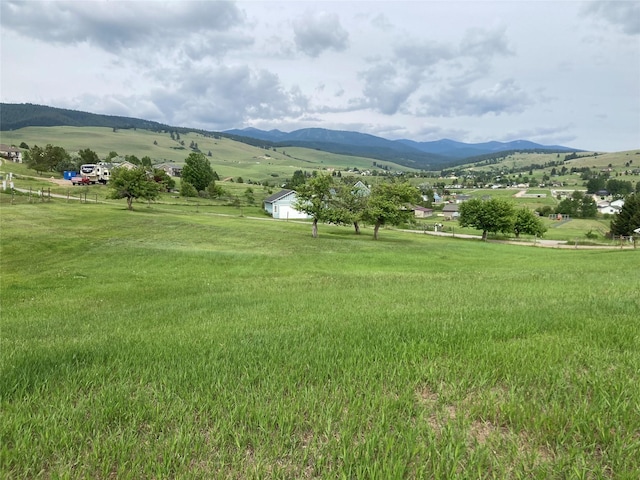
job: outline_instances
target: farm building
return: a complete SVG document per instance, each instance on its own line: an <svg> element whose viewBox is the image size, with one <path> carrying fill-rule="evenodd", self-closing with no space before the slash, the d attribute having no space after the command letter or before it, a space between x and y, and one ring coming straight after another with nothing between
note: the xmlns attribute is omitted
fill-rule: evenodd
<svg viewBox="0 0 640 480"><path fill-rule="evenodd" d="M264 201L264 210L268 213L275 219L306 219L310 218L308 215L295 209L293 206L297 198L296 192L288 189L284 189L268 197Z"/></svg>

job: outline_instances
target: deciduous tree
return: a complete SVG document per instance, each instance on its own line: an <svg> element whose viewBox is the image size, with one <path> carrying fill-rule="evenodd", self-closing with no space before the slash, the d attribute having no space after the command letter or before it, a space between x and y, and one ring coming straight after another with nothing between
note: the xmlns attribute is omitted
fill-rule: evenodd
<svg viewBox="0 0 640 480"><path fill-rule="evenodd" d="M623 197L628 194L632 193L634 189L632 182L628 181L621 180L615 179L609 179L606 184L606 189L611 196L618 197Z"/></svg>
<svg viewBox="0 0 640 480"><path fill-rule="evenodd" d="M70 164L71 158L70 156L63 147L47 144L44 150L36 145L31 149L25 153L25 161L28 167L35 170L39 173L53 171L61 171L60 168L66 168Z"/></svg>
<svg viewBox="0 0 640 480"><path fill-rule="evenodd" d="M225 193L225 191L223 187L219 185L217 185L215 180L212 180L209 185L208 185L206 190L210 198L217 198L222 197Z"/></svg>
<svg viewBox="0 0 640 480"><path fill-rule="evenodd" d="M353 225L356 234L360 234L360 227L359 223L362 219L366 209L369 195L369 191L365 189L356 187L350 184L342 184L336 188L336 195L332 196L330 203L330 210L328 214L328 222L338 225Z"/></svg>
<svg viewBox="0 0 640 480"><path fill-rule="evenodd" d="M312 217L312 235L315 239L318 235L318 222L328 220L330 213L330 204L332 177L327 175L318 175L313 177L305 184L300 186L297 192L297 198L294 207L298 210Z"/></svg>
<svg viewBox="0 0 640 480"><path fill-rule="evenodd" d="M139 167L131 169L120 167L122 168L115 168L111 173L111 178L109 182L109 187L111 191L108 197L114 199L126 198L129 211L133 209L133 200L140 198L146 200L153 200L159 196L160 184L156 183L151 175L146 171L144 167Z"/></svg>
<svg viewBox="0 0 640 480"><path fill-rule="evenodd" d="M182 170L182 179L194 186L198 192L205 190L214 179L214 173L209 161L204 154L195 152L190 154L185 161L185 164Z"/></svg>
<svg viewBox="0 0 640 480"><path fill-rule="evenodd" d="M398 225L409 220L414 212L408 206L418 202L420 198L419 190L408 183L397 183L382 183L374 186L371 192L363 218L364 219L374 224L374 240L378 239L379 228L384 225Z"/></svg>
<svg viewBox="0 0 640 480"><path fill-rule="evenodd" d="M587 193L593 194L601 190L604 190L606 182L605 178L598 176L589 179L586 183Z"/></svg>
<svg viewBox="0 0 640 480"><path fill-rule="evenodd" d="M471 227L482 230L482 240L486 241L488 233L509 233L513 231L514 213L514 209L511 203L505 200L496 198L485 201L475 198L461 204L459 210L459 224L463 227Z"/></svg>
<svg viewBox="0 0 640 480"><path fill-rule="evenodd" d="M556 208L556 213L559 213L573 217L580 218L591 218L596 216L597 212L597 204L590 195L586 195L581 191L576 190L572 194L570 198L566 198L561 201Z"/></svg>
<svg viewBox="0 0 640 480"><path fill-rule="evenodd" d="M161 185L162 190L170 191L175 187L176 183L174 179L165 171L161 169L155 168L153 171L153 178L155 182Z"/></svg>
<svg viewBox="0 0 640 480"><path fill-rule="evenodd" d="M192 184L183 180L181 183L180 190L180 195L184 197L196 197L198 196L198 192Z"/></svg>
<svg viewBox="0 0 640 480"><path fill-rule="evenodd" d="M80 159L82 164L96 164L100 161L98 156L96 152L88 148L78 150L78 156Z"/></svg>
<svg viewBox="0 0 640 480"><path fill-rule="evenodd" d="M521 208L516 211L514 217L513 228L516 238L519 238L520 234L543 236L547 229L537 214L526 208Z"/></svg>
<svg viewBox="0 0 640 480"><path fill-rule="evenodd" d="M44 150L40 147L35 144L29 151L24 153L24 160L28 167L29 168L34 170L39 173L46 171L48 167L44 154Z"/></svg>

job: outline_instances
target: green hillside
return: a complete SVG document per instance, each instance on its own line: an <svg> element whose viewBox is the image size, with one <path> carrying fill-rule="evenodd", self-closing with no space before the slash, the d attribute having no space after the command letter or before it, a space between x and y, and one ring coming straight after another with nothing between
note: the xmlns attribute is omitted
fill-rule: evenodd
<svg viewBox="0 0 640 480"><path fill-rule="evenodd" d="M291 177L294 171L301 169L307 171L332 169L345 170L350 168L367 169L380 168L381 165L391 170L400 168L396 164L360 157L333 154L317 150L303 148L265 149L219 136L215 137L193 132L180 134L180 140L173 140L169 133L157 132L140 129L115 129L103 127L29 127L11 131L0 132L0 142L6 144L19 145L23 142L29 146L37 145L43 147L48 144L61 146L71 153L87 148L94 150L100 158L105 158L112 150L121 155L134 155L139 158L149 156L154 164L166 162L182 164L193 150L188 146L196 142L199 150L207 156L211 151L210 162L221 178L238 176L258 182Z"/></svg>
<svg viewBox="0 0 640 480"><path fill-rule="evenodd" d="M7 131L18 129L30 126L74 126L78 127L95 126L114 128L138 128L154 130L167 130L182 131L181 128L172 127L152 121L128 117L105 115L33 104L29 103L22 104L0 103L0 130Z"/></svg>
<svg viewBox="0 0 640 480"><path fill-rule="evenodd" d="M583 187L585 182L581 175L582 170L589 168L592 175L606 174L610 178L616 178L634 183L640 180L640 150L605 153L591 152L580 152L575 154L576 158L571 158L574 154L550 153L513 153L502 157L500 153L494 157L470 163L445 171L445 174L457 178L481 174L491 174L491 178L510 178L517 183L519 179L534 178L538 182L550 184L561 184L572 187ZM548 180L542 180L547 175Z"/></svg>

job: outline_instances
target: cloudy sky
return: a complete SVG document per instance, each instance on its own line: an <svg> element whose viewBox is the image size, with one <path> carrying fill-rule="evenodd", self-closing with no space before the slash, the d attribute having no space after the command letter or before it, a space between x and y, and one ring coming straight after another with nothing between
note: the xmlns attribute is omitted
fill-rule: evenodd
<svg viewBox="0 0 640 480"><path fill-rule="evenodd" d="M614 151L640 148L640 1L606 1L356 1L222 2L204 1L0 1L1 82L0 97L3 103L27 102L106 114L137 117L174 125L216 130L250 127L288 131L311 127L359 131L392 139L405 138L423 142L445 138L468 142L525 139L545 144L559 144L597 151Z"/></svg>

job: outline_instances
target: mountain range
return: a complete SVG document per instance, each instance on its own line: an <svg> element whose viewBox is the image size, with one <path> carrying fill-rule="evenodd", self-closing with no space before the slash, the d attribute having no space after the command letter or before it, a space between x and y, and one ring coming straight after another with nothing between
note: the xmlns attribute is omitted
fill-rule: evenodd
<svg viewBox="0 0 640 480"><path fill-rule="evenodd" d="M428 142L417 142L409 139L391 140L364 133L316 128L308 128L287 132L276 130L266 131L254 128L237 129L215 132L185 127L176 127L152 121L120 116L104 115L32 104L18 104L0 103L0 131L14 130L31 126L71 126L80 127L137 128L155 131L195 132L207 135L219 135L260 147L283 147L294 146L314 149L339 154L364 157L392 162L404 166L418 169L435 170L498 156L505 156L514 152L551 152L556 153L577 152L583 150L557 145L543 145L525 140L506 142L465 143L447 139Z"/></svg>
<svg viewBox="0 0 640 480"><path fill-rule="evenodd" d="M393 157L395 162L410 166L414 161L441 166L466 163L480 157L501 153L507 154L513 152L575 152L583 150L559 145L543 145L525 140L506 142L493 141L481 143L465 143L447 139L428 142L418 142L406 139L390 140L375 136L356 132L330 130L318 128L311 128L296 130L288 133L277 130L266 131L253 128L227 130L222 133L239 137L248 137L271 142L278 146L304 146L339 153L373 157L385 160L391 160L387 156Z"/></svg>

